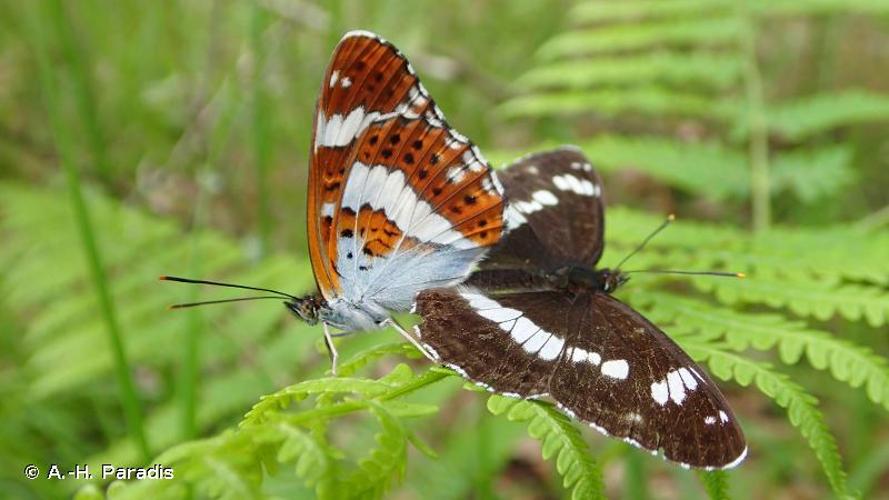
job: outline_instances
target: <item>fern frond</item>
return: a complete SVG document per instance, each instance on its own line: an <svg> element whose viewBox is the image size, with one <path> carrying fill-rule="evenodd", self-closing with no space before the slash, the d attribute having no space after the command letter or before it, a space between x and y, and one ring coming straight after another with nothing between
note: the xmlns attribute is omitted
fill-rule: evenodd
<svg viewBox="0 0 889 500"><path fill-rule="evenodd" d="M869 349L831 335L825 332L809 328L802 322L789 320L779 315L747 312L742 313L727 309L714 307L698 300L660 292L638 291L632 297L634 303L647 303L648 316L661 323L670 322L678 326L674 331L684 334L692 333L697 339L714 340L724 336L726 346L735 351L743 351L750 347L760 350L777 349L783 363L796 364L804 354L811 365L820 370L829 370L833 377L854 387L864 387L866 393L871 400L889 410L889 362Z"/></svg>
<svg viewBox="0 0 889 500"><path fill-rule="evenodd" d="M313 487L327 475L329 479L333 458L329 446L299 427L291 424L284 419L277 419L274 423L256 428L253 439L258 445L271 444L279 449L272 460L267 460L263 462L270 468L276 467L277 464L294 463L296 476L302 479L308 487Z"/></svg>
<svg viewBox="0 0 889 500"><path fill-rule="evenodd" d="M270 415L276 414L311 395L316 394L358 394L371 398L379 396L400 385L403 380L400 375L395 381L382 379L376 380L345 377L331 377L309 380L295 384L271 394L263 396L244 417L241 425L250 425L259 424L268 419ZM399 364L393 372L397 371L401 372L410 371L407 365Z"/></svg>
<svg viewBox="0 0 889 500"><path fill-rule="evenodd" d="M508 419L514 421L527 422L529 435L541 442L541 452L544 459L548 460L555 457L557 470L562 477L563 487L572 489L572 498L577 499L604 498L604 488L601 470L592 457L584 439L568 418L551 405L535 401L515 399L497 395L491 395L488 400L488 409L495 415L505 414Z"/></svg>
<svg viewBox="0 0 889 500"><path fill-rule="evenodd" d="M707 361L711 372L722 380L733 380L744 387L754 384L757 389L787 410L790 423L797 428L814 452L832 488L837 495L843 497L848 496L845 473L836 441L824 421L823 415L817 408L817 399L783 373L775 371L767 363L754 361L729 352L717 345L695 340L687 337L679 339L680 343L693 358L700 361Z"/></svg>
<svg viewBox="0 0 889 500"><path fill-rule="evenodd" d="M889 259L884 258L889 244L889 232L867 232L848 226L833 226L814 229L776 227L774 231L755 236L751 236L742 231L718 225L680 219L651 242L644 257L656 260L659 265L681 266L685 269L728 269L748 272L752 278L743 282L716 280L694 280L695 284L708 291L714 287L732 288L749 285L753 281L769 280L791 284L798 281L806 287L814 280L816 286L836 286L847 280L882 285L889 284ZM623 207L609 207L609 222L606 226L606 253L602 264L613 264L639 243L664 218Z"/></svg>
<svg viewBox="0 0 889 500"><path fill-rule="evenodd" d="M571 11L569 18L578 23L618 21L670 17L693 17L730 11L732 3L722 0L673 0L669 1L653 0L640 0L629 2L617 2L601 1L585 1L576 5Z"/></svg>
<svg viewBox="0 0 889 500"><path fill-rule="evenodd" d="M751 275L750 279L729 284L697 279L693 280L696 287L702 290L714 292L718 300L727 304L746 303L764 304L778 308L786 308L799 315L813 317L824 322L837 314L851 321L866 320L871 326L876 327L886 324L889 319L889 294L881 288L864 285L846 284L837 286L810 278L795 277L792 281L775 276Z"/></svg>
<svg viewBox="0 0 889 500"><path fill-rule="evenodd" d="M774 196L784 190L790 190L803 202L809 203L821 198L832 196L846 188L854 181L855 172L852 168L852 149L844 146L829 146L820 148L808 148L804 150L779 154L773 161L771 187Z"/></svg>
<svg viewBox="0 0 889 500"><path fill-rule="evenodd" d="M800 141L817 134L838 128L872 122L886 122L889 118L889 96L860 90L848 90L841 92L829 93L801 98L797 100L773 105L768 112L768 125L771 132L793 141ZM740 136L745 136L748 130L741 128L735 132Z"/></svg>
<svg viewBox="0 0 889 500"><path fill-rule="evenodd" d="M611 25L600 28L566 32L555 36L541 46L538 55L544 58L585 55L596 53L645 48L653 46L708 46L731 45L735 43L740 29L739 21L731 17L712 17L677 20L670 20L666 22L655 21L617 25Z"/></svg>
<svg viewBox="0 0 889 500"><path fill-rule="evenodd" d="M651 53L633 54L618 57L602 57L587 59L559 61L534 67L515 82L520 87L529 89L554 88L565 88L580 89L596 86L628 84L632 85L642 81L664 83L674 86L692 85L715 90L724 90L738 81L742 67L742 61L733 53L688 53L676 51L660 51Z"/></svg>
<svg viewBox="0 0 889 500"><path fill-rule="evenodd" d="M393 342L374 346L358 353L344 362L339 363L337 369L339 377L349 377L368 364L385 356L392 355L400 355L406 357L416 359L423 356L411 344L404 342Z"/></svg>
<svg viewBox="0 0 889 500"><path fill-rule="evenodd" d="M730 500L730 496L728 480L728 474L724 471L718 470L708 472L698 471L697 475L704 486L710 499L715 500Z"/></svg>
<svg viewBox="0 0 889 500"><path fill-rule="evenodd" d="M588 113L606 117L612 117L626 113L648 114L657 116L670 115L689 116L714 120L727 120L735 114L734 105L728 101L717 101L694 93L674 91L654 86L577 91L546 92L517 97L507 101L497 108L497 112L506 117L533 117L567 115L576 115Z"/></svg>
<svg viewBox="0 0 889 500"><path fill-rule="evenodd" d="M368 408L377 419L380 425L380 431L375 437L379 446L371 451L368 455L359 462L359 468L345 482L344 486L348 487L350 497L357 498L381 498L390 487L393 481L400 480L403 476L407 460L407 433L401 421L388 412L384 406L376 402L370 402Z"/></svg>
<svg viewBox="0 0 889 500"><path fill-rule="evenodd" d="M886 3L879 0L853 0L849 1L837 0L809 0L805 2L799 2L791 0L755 0L752 4L752 9L759 15L768 15L772 16L785 15L829 14L833 13L844 14L854 13L869 14L884 14L889 12L889 7Z"/></svg>

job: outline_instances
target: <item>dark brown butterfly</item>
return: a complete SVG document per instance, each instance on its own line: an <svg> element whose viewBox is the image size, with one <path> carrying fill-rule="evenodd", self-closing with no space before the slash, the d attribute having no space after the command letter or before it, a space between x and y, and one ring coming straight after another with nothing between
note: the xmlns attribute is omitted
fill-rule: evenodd
<svg viewBox="0 0 889 500"><path fill-rule="evenodd" d="M619 270L594 269L603 251L604 209L601 180L582 153L572 147L526 156L498 173L509 203L505 216L511 230L461 287L427 289L418 294L414 309L424 320L415 330L422 344L437 360L491 391L519 398L552 398L561 410L605 433L684 465L708 469L730 468L740 463L748 451L738 422L713 380L661 330L637 312L610 294L627 279Z"/></svg>

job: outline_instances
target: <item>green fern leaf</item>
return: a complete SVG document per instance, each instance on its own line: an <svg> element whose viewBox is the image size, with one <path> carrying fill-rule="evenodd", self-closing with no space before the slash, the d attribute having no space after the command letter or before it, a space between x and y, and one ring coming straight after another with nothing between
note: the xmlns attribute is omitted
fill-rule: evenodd
<svg viewBox="0 0 889 500"><path fill-rule="evenodd" d="M400 420L390 413L385 405L375 402L370 402L369 410L377 417L381 430L375 437L380 446L371 451L369 455L360 461L359 468L346 482L349 489L349 496L353 498L381 498L395 480L400 480L403 475L407 460L407 443L408 435Z"/></svg>
<svg viewBox="0 0 889 500"><path fill-rule="evenodd" d="M601 470L592 457L582 436L567 417L548 404L536 401L522 400L496 395L492 395L488 400L488 409L495 415L505 414L509 420L527 422L529 435L540 441L543 458L548 460L555 457L557 470L562 477L563 487L572 489L572 499L604 498L604 490Z"/></svg>
<svg viewBox="0 0 889 500"><path fill-rule="evenodd" d="M760 350L768 350L777 347L782 363L795 364L804 354L814 368L830 371L833 377L854 387L864 386L868 397L874 402L889 410L889 361L868 349L835 337L826 332L808 328L802 322L789 320L774 314L741 313L721 308L716 308L697 300L659 292L639 291L633 295L634 305L656 304L656 307L646 307L649 317L661 323L672 322L678 326L678 330L686 334L693 333L696 339L715 340L725 335L725 345L734 351L743 351L750 347Z"/></svg>
<svg viewBox="0 0 889 500"><path fill-rule="evenodd" d="M693 358L700 361L706 360L712 373L723 380L733 379L744 387L753 384L764 394L786 409L791 424L798 429L815 453L830 484L836 494L843 497L848 496L846 481L846 475L834 436L830 432L821 413L817 408L817 399L784 374L774 371L768 364L751 360L725 351L717 345L682 337L679 342Z"/></svg>
<svg viewBox="0 0 889 500"><path fill-rule="evenodd" d="M727 500L731 498L729 491L728 474L724 471L717 471L707 472L699 471L697 474L704 486L710 498L714 500Z"/></svg>
<svg viewBox="0 0 889 500"><path fill-rule="evenodd" d="M275 422L257 429L255 441L259 443L273 442L278 448L278 452L274 459L276 463L286 463L295 462L295 471L297 476L303 479L308 486L313 486L327 474L331 466L331 458L325 444L318 441L315 437L296 426L290 424L284 419L279 419Z"/></svg>
<svg viewBox="0 0 889 500"><path fill-rule="evenodd" d="M518 87L534 90L544 88L562 88L581 89L597 86L628 84L633 85L640 81L657 82L679 87L689 85L716 90L726 89L736 83L740 75L742 64L739 58L729 54L687 53L676 51L659 51L634 55L625 55L621 57L602 57L590 59L559 61L534 67L515 82Z"/></svg>
<svg viewBox="0 0 889 500"><path fill-rule="evenodd" d="M654 86L626 87L595 90L546 92L517 97L506 102L497 108L497 112L506 117L532 117L586 114L593 113L599 116L610 117L628 113L659 116L670 115L697 117L720 121L730 119L735 113L735 105L728 101L716 101L711 98L688 92L678 92Z"/></svg>
<svg viewBox="0 0 889 500"><path fill-rule="evenodd" d="M577 4L571 11L569 18L576 23L619 21L656 18L672 18L677 17L684 18L730 12L732 7L732 3L722 0L673 0L669 1L655 0L638 0L630 2L617 2L601 1L587 1Z"/></svg>
<svg viewBox="0 0 889 500"><path fill-rule="evenodd" d="M777 155L773 163L771 184L773 195L779 194L783 190L791 190L802 201L808 203L836 194L847 187L853 182L855 174L851 164L852 152L850 148L842 146L832 146L824 148L811 148L801 151Z"/></svg>
<svg viewBox="0 0 889 500"><path fill-rule="evenodd" d="M755 303L764 304L774 307L786 307L796 314L811 317L824 321L838 315L853 321L865 320L873 327L884 325L889 317L889 294L877 287L849 284L836 286L811 279L802 279L798 277L792 281L784 280L777 277L765 277L751 273L751 278L738 283L726 284L703 280L693 280L695 286L702 290L713 291L719 300L728 304L745 303Z"/></svg>
<svg viewBox="0 0 889 500"><path fill-rule="evenodd" d="M710 17L712 18L694 18L680 21L634 23L622 25L613 25L600 28L580 31L571 31L557 35L542 45L538 53L543 58L585 55L593 53L646 48L653 46L709 46L730 45L736 42L740 27L738 21L733 18Z"/></svg>
<svg viewBox="0 0 889 500"><path fill-rule="evenodd" d="M399 342L393 342L374 346L358 353L344 362L338 364L337 370L340 377L352 375L368 364L385 356L392 355L398 355L416 359L422 357L418 350L409 343Z"/></svg>
<svg viewBox="0 0 889 500"><path fill-rule="evenodd" d="M889 118L889 96L858 90L849 90L839 93L832 93L808 97L774 106L768 112L768 125L771 132L793 141L800 141L817 134L841 127L873 122L886 122ZM746 136L747 130L743 127L734 132L739 136Z"/></svg>

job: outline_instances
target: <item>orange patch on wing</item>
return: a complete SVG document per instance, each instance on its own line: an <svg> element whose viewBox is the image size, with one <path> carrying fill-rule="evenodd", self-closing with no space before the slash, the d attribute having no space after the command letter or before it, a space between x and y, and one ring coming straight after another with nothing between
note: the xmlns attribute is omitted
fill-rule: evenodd
<svg viewBox="0 0 889 500"><path fill-rule="evenodd" d="M363 206L357 215L348 210L344 211L339 218L337 234L342 238L358 238L365 243L358 250L366 255L373 257L388 256L402 239L403 233L393 221L389 220L383 210L372 210L370 205Z"/></svg>

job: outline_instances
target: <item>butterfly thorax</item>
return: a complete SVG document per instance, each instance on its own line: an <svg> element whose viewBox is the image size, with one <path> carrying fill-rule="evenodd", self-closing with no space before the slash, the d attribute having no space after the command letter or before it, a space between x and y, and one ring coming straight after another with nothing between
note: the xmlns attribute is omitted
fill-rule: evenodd
<svg viewBox="0 0 889 500"><path fill-rule="evenodd" d="M606 268L602 269L593 269L582 266L571 265L559 269L552 274L552 279L559 288L566 289L574 289L578 291L591 290L600 291L606 293L611 293L628 281L629 277L619 270L614 270Z"/></svg>

